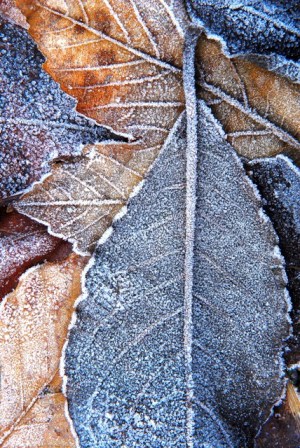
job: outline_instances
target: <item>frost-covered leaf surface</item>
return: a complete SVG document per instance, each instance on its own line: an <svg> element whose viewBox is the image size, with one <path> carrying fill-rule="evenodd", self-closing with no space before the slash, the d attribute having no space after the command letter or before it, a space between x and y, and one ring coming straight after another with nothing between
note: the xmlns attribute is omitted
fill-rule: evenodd
<svg viewBox="0 0 300 448"><path fill-rule="evenodd" d="M82 447L187 447L237 447L252 446L252 440L274 403L282 393L283 382L280 378L282 341L289 333L282 266L276 247L276 238L270 223L262 212L259 200L232 148L225 141L221 129L205 106L201 105L199 112L199 145L197 165L197 200L189 194L191 178L185 176L187 168L185 118L181 118L138 196L130 202L127 215L115 225L114 233L106 243L98 248L86 279L86 299L78 305L76 323L70 334L65 363L69 409ZM194 240L192 226L196 225Z"/></svg>
<svg viewBox="0 0 300 448"><path fill-rule="evenodd" d="M299 322L300 312L300 172L298 168L294 166L290 160L283 156L279 156L273 159L256 160L248 164L251 176L258 187L264 200L264 206L273 223L275 229L279 237L280 247L286 263L286 270L288 277L288 286L293 303L293 310L292 314L294 325L294 334L290 345L293 350L286 355L290 365L300 361L300 326Z"/></svg>
<svg viewBox="0 0 300 448"><path fill-rule="evenodd" d="M299 392L290 382L287 387L287 393L282 405L280 407L276 406L274 409L274 414L264 426L256 442L255 448L298 448L300 445L300 401Z"/></svg>
<svg viewBox="0 0 300 448"><path fill-rule="evenodd" d="M73 242L80 251L91 251L105 231L111 224L114 217L126 203L129 196L133 189L143 178L143 161L138 153L134 152L129 160L120 160L109 153L109 146L116 148L116 144L97 145L97 151L93 148L75 162L53 164L51 175L40 184L36 185L32 191L15 204L16 209L47 224L51 222L51 230L57 234ZM120 152L125 144L119 144Z"/></svg>
<svg viewBox="0 0 300 448"><path fill-rule="evenodd" d="M300 29L299 28L299 0L241 0L237 1L233 0L188 0L191 16L195 21L203 24L212 33L221 36L225 41L231 53L254 53L269 54L274 53L282 55L289 59L298 60L300 55L299 42Z"/></svg>
<svg viewBox="0 0 300 448"><path fill-rule="evenodd" d="M31 267L46 260L53 261L60 261L68 256L71 251L71 245L68 243L48 234L46 228L42 225L16 212L5 213L4 210L0 216L0 300L15 287L21 274Z"/></svg>
<svg viewBox="0 0 300 448"><path fill-rule="evenodd" d="M290 80L267 70L253 61L240 57L229 58L223 53L221 44L216 40L206 38L204 34L199 39L196 57L197 61L197 72L198 94L211 108L214 114L221 123L227 135L228 140L240 155L252 159L258 157L267 157L282 153L288 154L298 163L300 163L299 124L300 118L300 92L299 85L295 84Z"/></svg>
<svg viewBox="0 0 300 448"><path fill-rule="evenodd" d="M18 8L16 7L15 2L14 0L0 0L0 14L3 15L13 23L14 23L24 28L28 28L28 25L25 18Z"/></svg>
<svg viewBox="0 0 300 448"><path fill-rule="evenodd" d="M62 380L58 372L52 382L43 389L31 407L28 411L15 427L13 432L9 435L1 445L2 448L75 448L76 445L74 437L71 431L69 422L66 417L65 413L66 405L66 399L62 392Z"/></svg>
<svg viewBox="0 0 300 448"><path fill-rule="evenodd" d="M65 164L54 168L52 176L24 197L17 205L19 211L50 225L51 231L74 242L80 251L91 250L107 228L152 165L183 107L185 102L182 82L183 34L180 23L185 24L182 9L172 2L156 0L124 2L117 0L83 4L70 1L51 3L45 1L23 0L18 3L30 23L30 31L47 60L44 67L66 92L76 98L79 112L129 137L130 142L101 144L86 148L85 156L75 165Z"/></svg>
<svg viewBox="0 0 300 448"><path fill-rule="evenodd" d="M26 31L8 22L0 16L0 39L1 57L0 61L1 81L0 85L1 109L0 125L1 129L0 178L0 200L4 199L19 193L50 170L49 161L57 157L73 156L80 154L83 143L93 143L109 137L110 133L92 122L78 115L75 111L75 101L61 91L58 85L43 71L41 66L44 60Z"/></svg>
<svg viewBox="0 0 300 448"><path fill-rule="evenodd" d="M245 56L248 60L268 70L285 77L291 81L296 83L300 83L300 64L293 61L288 61L283 57L279 55L271 54L273 55L268 55L250 54L252 55Z"/></svg>
<svg viewBox="0 0 300 448"><path fill-rule="evenodd" d="M51 446L46 443L51 434L55 436L52 442L56 442L57 447L63 446L74 447L74 442L67 427L66 417L61 411L63 404L56 401L60 398L54 394L48 397L48 403L42 399L42 395L47 393L47 386L51 384L57 373L62 349L66 339L74 302L80 293L80 278L83 267L86 260L72 254L63 262L48 263L27 271L22 277L15 291L8 295L1 305L0 312L0 349L1 371L0 402L0 442L2 447L13 447L18 448L27 446L34 447ZM28 426L27 433L28 439L24 446L24 427L21 422ZM45 418L45 411L49 412ZM67 438L64 445L63 438Z"/></svg>

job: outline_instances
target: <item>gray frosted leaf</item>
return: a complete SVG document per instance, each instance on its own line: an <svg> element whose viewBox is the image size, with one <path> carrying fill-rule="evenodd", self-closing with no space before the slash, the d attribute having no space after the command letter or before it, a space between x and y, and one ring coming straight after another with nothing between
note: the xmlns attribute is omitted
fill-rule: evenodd
<svg viewBox="0 0 300 448"><path fill-rule="evenodd" d="M92 122L78 115L75 111L75 101L61 91L59 87L42 69L42 64L44 60L26 31L12 24L0 17L0 46L1 50L0 67L1 74L0 93L0 99L1 115L0 119L1 137L0 166L0 202L4 199L19 193L26 188L34 181L39 180L41 176L49 171L49 161L57 157L80 155L82 144L90 143L108 138L110 133Z"/></svg>
<svg viewBox="0 0 300 448"><path fill-rule="evenodd" d="M293 364L300 361L300 356L299 350L300 344L300 326L299 322L300 306L300 274L299 270L300 262L300 172L298 168L294 166L290 160L282 155L272 159L266 159L256 160L248 164L252 179L257 185L264 200L264 204L267 212L273 223L275 229L279 237L280 248L285 259L288 278L288 286L293 303L293 312L292 314L294 325L293 337L290 344L291 351L287 355L289 363Z"/></svg>
<svg viewBox="0 0 300 448"><path fill-rule="evenodd" d="M228 48L231 53L258 53L265 54L275 53L297 61L300 55L299 38L299 0L288 0L283 2L267 0L243 0L239 1L229 0L189 0L188 2L191 16L194 20L199 21L211 32L220 36L226 41Z"/></svg>
<svg viewBox="0 0 300 448"><path fill-rule="evenodd" d="M234 151L225 141L222 132L206 106L201 105L199 113L199 135L197 200L189 194L191 179L186 177L187 162L186 153L185 116L181 118L166 143L140 194L130 201L127 215L116 224L112 236L103 246L99 246L86 277L86 299L78 304L76 324L71 331L65 361L69 409L82 448L139 447L211 447L215 448L252 446L251 441L282 392L283 381L280 377L282 341L289 335L283 273L274 231L262 211L260 203ZM191 247L193 203L195 206L195 237Z"/></svg>

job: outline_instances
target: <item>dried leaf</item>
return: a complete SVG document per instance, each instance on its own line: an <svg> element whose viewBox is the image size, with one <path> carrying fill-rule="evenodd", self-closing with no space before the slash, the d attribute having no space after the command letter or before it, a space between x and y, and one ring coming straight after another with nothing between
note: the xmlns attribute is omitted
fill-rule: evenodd
<svg viewBox="0 0 300 448"><path fill-rule="evenodd" d="M129 137L130 143L98 145L86 149L90 156L79 161L76 174L72 165L66 164L54 170L52 177L25 196L17 206L18 210L34 218L50 224L52 231L77 242L78 249L82 251L92 249L105 230L111 223L116 214L126 203L131 193L151 166L184 106L184 97L182 77L183 33L174 15L178 8L172 2L157 0L146 1L138 0L126 2L119 0L104 0L90 3L58 2L23 0L17 3L30 24L30 32L47 58L44 68L61 86L63 90L77 99L77 111ZM67 192L60 190L70 176ZM77 233L85 231L85 241ZM87 196L79 195L80 187ZM177 15L180 21L181 9Z"/></svg>
<svg viewBox="0 0 300 448"><path fill-rule="evenodd" d="M193 159L193 143L185 133L186 121L180 118L139 195L132 199L126 216L116 224L112 236L103 246L99 246L86 278L86 300L79 303L76 323L70 334L65 363L69 409L82 447L94 446L141 447L176 446L249 447L262 422L268 417L271 407L281 394L284 381L278 377L281 370L281 345L289 330L283 273L274 231L263 213L255 192L232 148L225 141L221 129L205 106L201 105L198 115L200 148L197 161ZM192 188L197 170L196 196Z"/></svg>
<svg viewBox="0 0 300 448"><path fill-rule="evenodd" d="M287 154L300 164L299 122L300 118L300 91L299 86L243 58L229 58L222 51L221 45L217 40L209 39L202 35L198 43L197 56L199 96L204 99L211 108L214 114L222 124L227 135L228 140L239 154L248 158L267 157L282 153Z"/></svg>
<svg viewBox="0 0 300 448"><path fill-rule="evenodd" d="M55 82L46 74L42 70L41 65L44 60L25 30L19 28L0 18L1 57L0 61L1 81L0 87L1 103L1 115L0 119L1 131L0 176L0 199L8 198L19 193L50 170L49 163L53 158L80 155L83 143L93 143L111 136L109 132L80 116L74 111L75 101L61 91Z"/></svg>
<svg viewBox="0 0 300 448"><path fill-rule="evenodd" d="M14 292L8 295L1 305L0 336L0 361L1 369L0 410L0 422L1 446L23 447L24 429L21 422L29 426L26 431L32 442L31 446L43 447L43 442L57 429L56 437L59 441L55 446L74 446L74 443L67 445L65 438L70 439L70 435L66 428L65 416L61 414L62 398L55 395L44 400L41 396L45 391L45 387L51 383L57 373L62 349L65 342L75 299L80 295L80 278L83 266L86 260L71 254L66 261L50 263L28 270L22 277L18 286ZM48 425L45 426L45 411L50 410L47 415ZM60 410L60 415L54 413L55 409Z"/></svg>
<svg viewBox="0 0 300 448"><path fill-rule="evenodd" d="M299 374L294 366L300 361L300 326L299 322L300 308L300 277L299 273L300 263L300 172L287 157L277 156L276 158L255 160L247 164L247 168L251 177L257 185L264 200L264 206L273 223L279 238L279 244L285 259L288 278L288 288L292 299L293 307L291 314L293 325L293 333L288 342L289 349L285 354L286 364L294 367L288 371L294 382L299 384ZM274 408L274 413L264 425L257 441L257 446L263 448L298 448L300 443L300 403L298 395L293 385L289 382L287 389L287 395L284 402Z"/></svg>
<svg viewBox="0 0 300 448"><path fill-rule="evenodd" d="M291 81L300 84L300 64L293 61L287 61L284 57L272 54L273 55L261 55L254 54L246 56L247 60L248 60L258 65L267 70L288 78Z"/></svg>
<svg viewBox="0 0 300 448"><path fill-rule="evenodd" d="M61 391L62 383L61 377L58 373L53 381L42 391L26 415L20 421L16 426L13 431L1 445L2 448L48 448L52 447L59 448L75 448L75 441L70 429L69 423L66 418L65 411L67 403L65 398Z"/></svg>
<svg viewBox="0 0 300 448"><path fill-rule="evenodd" d="M189 10L192 18L197 22L203 24L210 31L221 36L225 41L231 53L273 53L280 54L294 60L298 61L300 56L299 39L299 0L272 1L268 0L241 0L237 1L219 0L189 0Z"/></svg>
<svg viewBox="0 0 300 448"><path fill-rule="evenodd" d="M288 365L300 362L300 255L300 170L292 164L290 160L283 156L279 156L273 159L254 160L247 165L252 178L257 185L264 199L264 205L267 212L273 223L275 229L279 237L279 244L286 263L286 270L288 277L288 287L293 303L293 310L291 314L293 321L293 335L289 342L289 352L285 355Z"/></svg>
<svg viewBox="0 0 300 448"><path fill-rule="evenodd" d="M25 18L18 8L17 8L14 0L0 0L0 14L12 21L14 23L24 28L24 29L28 29L28 25Z"/></svg>
<svg viewBox="0 0 300 448"><path fill-rule="evenodd" d="M255 448L299 448L300 442L300 400L299 395L293 385L290 382L287 387L287 395L282 405L274 410L274 414L265 425L256 442Z"/></svg>
<svg viewBox="0 0 300 448"><path fill-rule="evenodd" d="M29 268L44 260L55 261L60 261L67 257L71 250L71 245L53 236L48 234L44 226L35 222L28 218L14 211L10 213L3 213L0 219L0 300L17 285L20 275Z"/></svg>

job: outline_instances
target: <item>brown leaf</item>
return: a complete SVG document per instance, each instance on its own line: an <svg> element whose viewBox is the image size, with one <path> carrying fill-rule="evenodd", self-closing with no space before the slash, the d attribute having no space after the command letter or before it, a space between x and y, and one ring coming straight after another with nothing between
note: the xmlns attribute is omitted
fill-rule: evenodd
<svg viewBox="0 0 300 448"><path fill-rule="evenodd" d="M20 421L1 446L3 448L48 448L52 447L59 448L75 448L76 445L68 422L65 415L66 399L61 391L62 381L58 372L52 382L46 386L28 412Z"/></svg>
<svg viewBox="0 0 300 448"><path fill-rule="evenodd" d="M260 433L255 446L258 448L298 448L300 445L300 399L295 387L289 381L287 388L287 394L282 404L274 409L274 415L272 415L263 427L262 431Z"/></svg>
<svg viewBox="0 0 300 448"><path fill-rule="evenodd" d="M65 445L64 438L70 438L70 433L66 429L66 422L62 412L63 400L61 396L54 395L44 398L46 385L50 385L57 373L62 349L65 342L72 313L74 302L80 293L80 283L81 273L86 260L71 253L65 261L45 264L27 271L21 279L15 291L7 296L1 307L0 334L0 363L1 369L0 410L0 446L12 446L16 447L25 446L50 446L45 442L57 428L56 438L60 441L54 446L74 446L74 443ZM24 428L23 424L28 425L27 434L33 437L33 445L23 445ZM56 424L61 421L61 426L56 428ZM45 416L49 426L45 427ZM42 427L37 423L42 422Z"/></svg>
<svg viewBox="0 0 300 448"><path fill-rule="evenodd" d="M25 18L18 8L17 8L14 0L0 0L0 14L4 15L7 18L14 23L26 29L28 29L28 25Z"/></svg>
<svg viewBox="0 0 300 448"><path fill-rule="evenodd" d="M300 164L299 122L300 118L300 93L299 86L286 79L264 69L242 57L234 57L230 58L224 55L220 42L208 38L203 34L199 40L197 50L198 92L200 97L206 100L215 115L222 124L228 140L234 147L239 154L250 159L273 156L284 152Z"/></svg>
<svg viewBox="0 0 300 448"><path fill-rule="evenodd" d="M27 269L45 260L52 261L60 261L67 257L71 250L71 245L47 233L46 227L14 211L10 213L2 212L2 217L0 214L0 251L1 255L0 260L0 300L17 285L20 275Z"/></svg>
<svg viewBox="0 0 300 448"><path fill-rule="evenodd" d="M43 71L41 66L44 60L26 31L12 24L0 17L0 48L1 52L0 65L1 81L0 85L1 107L0 125L1 129L0 178L0 204L9 202L12 198L20 194L34 182L50 171L50 161L58 159L80 156L83 144L97 142L112 137L108 131L85 118L78 115L75 110L75 100L64 93L54 81Z"/></svg>
<svg viewBox="0 0 300 448"><path fill-rule="evenodd" d="M79 249L85 251L92 248L116 215L152 164L184 106L184 97L182 77L183 33L175 19L170 1L136 1L104 0L89 5L81 2L59 2L20 0L18 4L30 24L30 32L47 58L44 68L61 86L63 90L77 99L77 111L129 137L129 143L116 143L97 145L85 149L89 153L77 165L76 171L68 164L55 168L52 176L24 197L17 207L19 211L50 224L52 230L72 240L77 240ZM85 231L85 243L78 234L80 229ZM61 190L67 181L67 189Z"/></svg>

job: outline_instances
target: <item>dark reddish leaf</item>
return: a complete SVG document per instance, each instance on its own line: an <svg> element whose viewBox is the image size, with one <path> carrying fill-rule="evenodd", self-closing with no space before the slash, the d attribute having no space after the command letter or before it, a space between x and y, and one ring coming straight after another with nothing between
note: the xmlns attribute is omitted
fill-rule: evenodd
<svg viewBox="0 0 300 448"><path fill-rule="evenodd" d="M0 296L1 299L17 285L19 277L26 269L46 260L51 261L61 261L70 253L72 245L47 233L46 227L14 211L10 213L6 213L2 210L0 217Z"/></svg>

